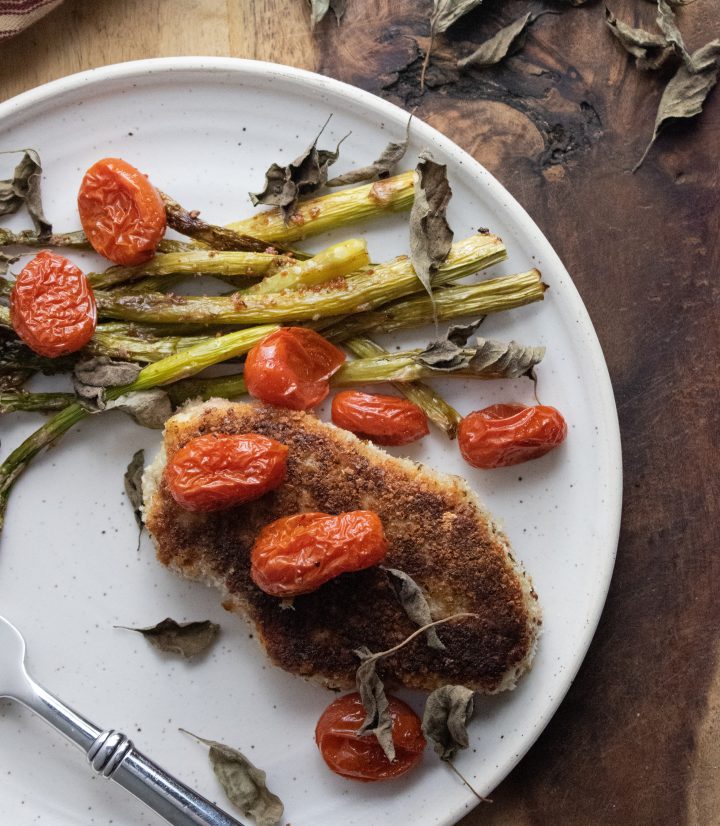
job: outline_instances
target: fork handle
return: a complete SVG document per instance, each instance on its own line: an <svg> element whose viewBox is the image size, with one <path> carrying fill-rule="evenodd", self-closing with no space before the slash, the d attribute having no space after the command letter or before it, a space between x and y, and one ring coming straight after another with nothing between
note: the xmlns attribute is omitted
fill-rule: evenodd
<svg viewBox="0 0 720 826"><path fill-rule="evenodd" d="M173 826L243 826L240 822L223 811L168 773L136 749L126 736L113 730L103 731L28 678L28 691L14 697L35 712L85 752L93 768L100 774L114 780L163 817Z"/></svg>

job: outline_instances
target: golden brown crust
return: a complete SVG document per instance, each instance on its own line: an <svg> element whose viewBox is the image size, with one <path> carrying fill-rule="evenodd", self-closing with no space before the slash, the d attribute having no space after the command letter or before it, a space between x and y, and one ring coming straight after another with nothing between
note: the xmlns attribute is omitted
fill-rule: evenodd
<svg viewBox="0 0 720 826"><path fill-rule="evenodd" d="M383 664L382 674L388 683L429 690L448 683L463 684L486 693L512 687L533 656L540 619L535 593L509 554L506 537L500 533L461 479L441 475L408 461L397 459L308 414L257 405L220 403L202 405L167 421L164 445L169 458L191 438L209 432L237 433L256 432L276 439L290 446L286 483L259 501L214 514L193 514L181 509L172 499L162 479L147 503L146 525L155 539L159 561L187 576L217 584L226 591L225 607L246 614L255 623L260 639L272 661L290 672L319 679L331 687L352 687L358 660L353 651L364 644L374 651L390 648L415 630L406 617L385 574L377 568L341 576L313 593L295 599L293 609L281 609L279 600L262 593L249 577L249 552L260 528L278 517L301 511L339 512L363 509L375 510L382 519L390 548L385 565L406 571L426 591L435 619L468 610L479 618L459 619L437 628L447 651L438 653L419 638Z"/></svg>

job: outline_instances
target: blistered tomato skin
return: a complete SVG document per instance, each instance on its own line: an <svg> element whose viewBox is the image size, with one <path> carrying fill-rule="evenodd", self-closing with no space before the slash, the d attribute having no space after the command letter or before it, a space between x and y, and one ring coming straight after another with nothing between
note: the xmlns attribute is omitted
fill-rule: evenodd
<svg viewBox="0 0 720 826"><path fill-rule="evenodd" d="M329 379L345 362L344 352L313 330L295 327L285 327L271 334L264 339L249 352L245 363L244 376L249 393L265 403L296 410L308 410L320 404L329 394Z"/></svg>
<svg viewBox="0 0 720 826"><path fill-rule="evenodd" d="M274 439L251 433L235 435L219 434L207 434L191 440L175 454L165 468L165 478L171 495L186 510L197 512L217 511L257 499L279 486L285 479L288 447Z"/></svg>
<svg viewBox="0 0 720 826"><path fill-rule="evenodd" d="M97 162L86 172L81 184L78 196L78 208L82 225L90 243L97 252L117 264L130 265L140 264L152 258L166 228L165 208L160 195L144 174L128 163L119 158L106 158Z"/></svg>
<svg viewBox="0 0 720 826"><path fill-rule="evenodd" d="M392 779L404 775L420 762L426 743L419 718L412 709L400 700L392 696L388 697L392 726L392 734L396 755L395 761L389 761L374 736L356 734L365 719L365 711L358 693L340 697L328 706L318 721L315 734L316 742L324 760L332 771L346 778L367 782Z"/></svg>
<svg viewBox="0 0 720 826"><path fill-rule="evenodd" d="M458 429L458 442L462 455L469 464L477 468L488 469L510 466L541 457L563 442L567 434L567 426L563 417L557 409L544 405L528 406L516 404L497 404L472 413L464 418Z"/></svg>
<svg viewBox="0 0 720 826"><path fill-rule="evenodd" d="M321 513L303 513L279 519L266 526L258 536L251 553L251 577L261 590L273 596L290 597L312 592L328 581L344 573L362 570L377 564L385 557L388 547L380 518L372 511L356 511L332 515Z"/></svg>
<svg viewBox="0 0 720 826"><path fill-rule="evenodd" d="M88 343L92 337L96 327L97 313L94 295L85 275L70 261L62 256L43 250L34 257L17 276L10 298L10 311L12 327L20 337L32 350L41 355L54 358L78 351Z"/></svg>
<svg viewBox="0 0 720 826"><path fill-rule="evenodd" d="M335 425L352 432L361 438L368 439L379 445L388 446L406 445L422 438L429 433L427 418L423 411L411 401L394 396L375 394L369 394L357 391L343 391L334 396L332 404L332 420Z"/></svg>

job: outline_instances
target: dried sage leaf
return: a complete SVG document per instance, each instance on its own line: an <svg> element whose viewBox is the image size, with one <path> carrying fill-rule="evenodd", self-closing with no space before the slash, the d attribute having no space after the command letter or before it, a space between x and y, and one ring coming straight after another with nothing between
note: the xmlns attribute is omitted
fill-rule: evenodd
<svg viewBox="0 0 720 826"><path fill-rule="evenodd" d="M693 72L695 68L693 64L693 59L685 46L681 33L677 27L675 14L670 4L665 0L657 0L657 6L658 10L657 19L657 24L665 37L667 42L681 55L683 60L689 71Z"/></svg>
<svg viewBox="0 0 720 826"><path fill-rule="evenodd" d="M453 371L470 365L473 353L470 348L465 347L470 337L477 329L485 318L481 318L465 325L451 325L444 339L437 339L433 341L415 358L417 362L435 369Z"/></svg>
<svg viewBox="0 0 720 826"><path fill-rule="evenodd" d="M338 159L340 146L347 135L339 141L334 151L317 149L317 142L327 124L327 120L312 144L300 155L284 167L274 163L267 169L264 190L259 193L249 193L253 205L263 204L281 207L285 222L288 223L295 211L299 197L304 194L309 194L325 184L327 180L328 168Z"/></svg>
<svg viewBox="0 0 720 826"><path fill-rule="evenodd" d="M362 661L356 672L356 685L366 712L366 716L362 725L358 730L358 734L371 734L375 736L389 761L395 761L395 750L392 735L392 720L389 710L389 705L383 684L376 672L378 657L364 646L354 652Z"/></svg>
<svg viewBox="0 0 720 826"><path fill-rule="evenodd" d="M422 729L425 737L433 742L436 753L444 760L452 760L459 749L467 748L469 743L467 725L473 714L474 708L474 694L472 690L459 685L446 685L432 692L427 698L422 723Z"/></svg>
<svg viewBox="0 0 720 826"><path fill-rule="evenodd" d="M421 634L426 633L429 629L456 619L467 617L478 617L472 613L462 612L429 623L419 628L398 644L384 651L372 653L365 645L353 652L362 660L356 674L356 685L366 712L366 718L357 733L361 734L370 733L374 734L389 760L394 760L395 753L391 735L392 731L392 722L388 708L388 703L383 684L376 672L377 662L394 654ZM388 741L388 725L390 734Z"/></svg>
<svg viewBox="0 0 720 826"><path fill-rule="evenodd" d="M5 275L8 271L10 265L15 263L20 259L20 255L12 256L2 252L0 252L0 275ZM5 289L0 290L0 294L5 294ZM9 287L11 285L7 282Z"/></svg>
<svg viewBox="0 0 720 826"><path fill-rule="evenodd" d="M41 181L42 167L38 153L32 149L25 149L21 160L15 168L12 179L0 181L0 215L16 213L22 205L26 206L41 241L52 234L52 225L45 217L42 204L41 193Z"/></svg>
<svg viewBox="0 0 720 826"><path fill-rule="evenodd" d="M253 818L257 826L277 826L282 819L284 808L281 799L267 788L266 773L258 768L239 751L216 741L208 740L185 730L179 729L209 747L209 758L214 772L230 802L239 808L245 816Z"/></svg>
<svg viewBox="0 0 720 826"><path fill-rule="evenodd" d="M80 361L75 365L73 373L73 386L79 401L87 409L95 412L104 410L106 406L105 397L105 389L114 386L119 386L132 383L137 377L141 369L139 365L129 362L114 361L106 356L99 356Z"/></svg>
<svg viewBox="0 0 720 826"><path fill-rule="evenodd" d="M713 40L692 54L691 58L693 66L702 66L703 68L694 72L690 71L686 63L681 64L675 74L668 83L661 98L656 117L653 134L642 156L632 171L635 172L642 164L660 132L667 124L680 120L694 117L702 111L705 99L717 82L720 65L720 40Z"/></svg>
<svg viewBox="0 0 720 826"><path fill-rule="evenodd" d="M432 622L432 617L429 605L424 593L418 584L407 574L400 570L392 568L382 568L400 585L395 588L398 599L409 619L417 625L422 627ZM445 650L445 646L440 640L434 627L427 630L426 635L428 646L437 650Z"/></svg>
<svg viewBox="0 0 720 826"><path fill-rule="evenodd" d="M144 450L141 449L135 452L124 474L124 488L127 496L132 506L135 519L139 528L142 528L144 524L142 517L143 498L142 483L142 478L145 461Z"/></svg>
<svg viewBox="0 0 720 826"><path fill-rule="evenodd" d="M485 378L505 378L512 379L527 376L534 378L534 368L543 359L545 352L544 347L522 345L512 341L508 343L478 337L474 345L467 347L452 347L450 343L440 346L441 342L434 342L424 351L414 357L418 363L436 370L454 371L464 369L476 374L481 374Z"/></svg>
<svg viewBox="0 0 720 826"><path fill-rule="evenodd" d="M334 187L384 179L389 177L395 165L404 157L408 145L411 116L407 125L405 139L399 142L389 142L379 157L369 165L351 171L327 181L326 187Z"/></svg>
<svg viewBox="0 0 720 826"><path fill-rule="evenodd" d="M434 0L433 9L430 20L430 41L425 53L422 65L420 79L420 93L424 91L426 74L436 34L445 32L453 23L482 3L482 0Z"/></svg>
<svg viewBox="0 0 720 826"><path fill-rule="evenodd" d="M176 654L188 659L201 653L210 647L215 640L220 630L220 626L208 620L180 624L169 617L154 626L145 628L137 628L122 626L116 627L140 633L154 648L166 653Z"/></svg>
<svg viewBox="0 0 720 826"><path fill-rule="evenodd" d="M106 409L113 409L120 410L130 415L139 425L152 429L162 429L167 419L172 415L173 409L168 393L160 387L141 391L135 391L121 396L106 404Z"/></svg>
<svg viewBox="0 0 720 826"><path fill-rule="evenodd" d="M313 30L322 20L331 8L334 13L337 21L339 24L346 11L347 0L310 0L311 12L311 26Z"/></svg>
<svg viewBox="0 0 720 826"><path fill-rule="evenodd" d="M609 9L605 6L605 20L609 29L627 52L635 58L635 62L638 68L654 70L660 68L674 53L674 48L663 35L649 32L643 29L632 27L617 19Z"/></svg>
<svg viewBox="0 0 720 826"><path fill-rule="evenodd" d="M433 302L433 312L435 316L434 299L431 282L432 276L440 264L445 261L451 249L453 233L446 219L446 209L452 195L452 191L448 182L446 165L436 163L428 153L420 153L420 159L414 174L414 189L415 195L409 218L410 234L410 259L416 274Z"/></svg>
<svg viewBox="0 0 720 826"><path fill-rule="evenodd" d="M520 49L524 44L528 26L538 17L529 12L501 29L494 35L483 43L470 55L458 61L458 68L462 70L470 66L479 67L494 65Z"/></svg>
<svg viewBox="0 0 720 826"><path fill-rule="evenodd" d="M432 34L445 32L450 26L463 16L481 4L483 0L434 0L434 4L431 19L431 30Z"/></svg>

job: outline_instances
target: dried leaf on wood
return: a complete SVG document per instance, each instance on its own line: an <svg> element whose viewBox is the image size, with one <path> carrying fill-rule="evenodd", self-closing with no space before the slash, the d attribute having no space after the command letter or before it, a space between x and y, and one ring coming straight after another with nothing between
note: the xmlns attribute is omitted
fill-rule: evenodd
<svg viewBox="0 0 720 826"><path fill-rule="evenodd" d="M42 167L38 153L32 149L25 149L21 160L15 168L12 179L0 181L0 215L16 213L22 205L26 206L41 240L48 237L52 232L52 224L44 217L41 195L41 181Z"/></svg>
<svg viewBox="0 0 720 826"><path fill-rule="evenodd" d="M179 655L187 659L204 652L216 639L220 629L218 625L208 620L180 624L169 617L154 626L145 628L137 628L122 626L116 627L139 633L155 648L163 652Z"/></svg>
<svg viewBox="0 0 720 826"><path fill-rule="evenodd" d="M690 71L686 63L681 64L675 74L668 83L660 101L652 137L641 158L633 169L633 173L641 166L661 130L667 125L673 122L694 117L702 111L704 101L717 82L720 65L720 40L714 40L699 49L691 55L691 65L704 67L700 70Z"/></svg>
<svg viewBox="0 0 720 826"><path fill-rule="evenodd" d="M284 808L281 799L267 788L266 773L259 769L240 752L219 742L205 739L183 729L179 729L209 747L209 758L214 772L230 802L239 808L245 816L253 818L257 826L277 826L282 819Z"/></svg>
<svg viewBox="0 0 720 826"><path fill-rule="evenodd" d="M643 29L632 27L617 19L606 6L605 11L605 18L608 28L627 52L635 58L636 65L641 69L659 69L674 53L674 48L662 34L651 33Z"/></svg>
<svg viewBox="0 0 720 826"><path fill-rule="evenodd" d="M396 582L395 591L402 606L409 619L418 626L422 627L432 622L432 617L429 605L424 593L418 584L407 574L400 570L392 568L383 568ZM445 650L445 646L438 637L436 629L432 626L426 633L427 642L428 646L437 650Z"/></svg>
<svg viewBox="0 0 720 826"><path fill-rule="evenodd" d="M443 760L452 760L459 749L467 748L469 743L467 725L474 711L474 694L472 690L459 685L446 685L432 692L427 698L422 723L422 729L425 737L433 742L435 750Z"/></svg>
<svg viewBox="0 0 720 826"><path fill-rule="evenodd" d="M458 61L458 69L464 69L471 66L480 67L494 65L521 48L524 44L528 26L538 17L529 12L501 29L493 36L480 45L472 54Z"/></svg>
<svg viewBox="0 0 720 826"><path fill-rule="evenodd" d="M670 4L665 0L657 0L658 13L657 16L657 24L665 37L667 42L672 46L683 59L689 71L695 71L692 58L685 46L681 33L677 27L675 14Z"/></svg>
<svg viewBox="0 0 720 826"><path fill-rule="evenodd" d="M339 24L346 10L347 0L310 0L311 12L311 24L313 31L318 23L322 21L331 8L334 13L337 21Z"/></svg>
<svg viewBox="0 0 720 826"><path fill-rule="evenodd" d="M436 34L445 32L450 26L463 16L481 4L483 0L434 0L430 23L430 41L423 60L420 79L420 92L424 92L425 78Z"/></svg>
<svg viewBox="0 0 720 826"><path fill-rule="evenodd" d="M431 282L432 276L440 264L444 262L448 255L452 244L453 233L446 219L446 212L452 193L447 177L447 165L436 163L427 152L420 153L420 159L414 174L414 189L415 195L409 218L410 234L410 258L416 274L433 301L434 313L434 301Z"/></svg>
<svg viewBox="0 0 720 826"><path fill-rule="evenodd" d="M313 142L300 156L284 166L274 163L267 169L264 190L259 193L249 193L254 206L259 204L277 206L282 208L284 218L287 223L294 213L300 196L311 193L326 183L329 166L335 162L339 156L339 148L345 138L339 141L334 151L317 149L317 143L327 123L327 121Z"/></svg>
<svg viewBox="0 0 720 826"><path fill-rule="evenodd" d="M326 187L334 187L373 181L389 177L395 165L404 157L408 145L411 116L408 121L405 138L399 142L389 142L379 157L369 165L348 172L327 181Z"/></svg>
<svg viewBox="0 0 720 826"><path fill-rule="evenodd" d="M450 26L463 16L481 4L483 0L434 0L434 4L431 19L431 30L432 34L445 32Z"/></svg>
<svg viewBox="0 0 720 826"><path fill-rule="evenodd" d="M144 450L140 449L133 456L127 467L124 477L124 486L126 494L133 508L134 517L139 528L143 528L142 509L143 503L142 478L144 467Z"/></svg>

